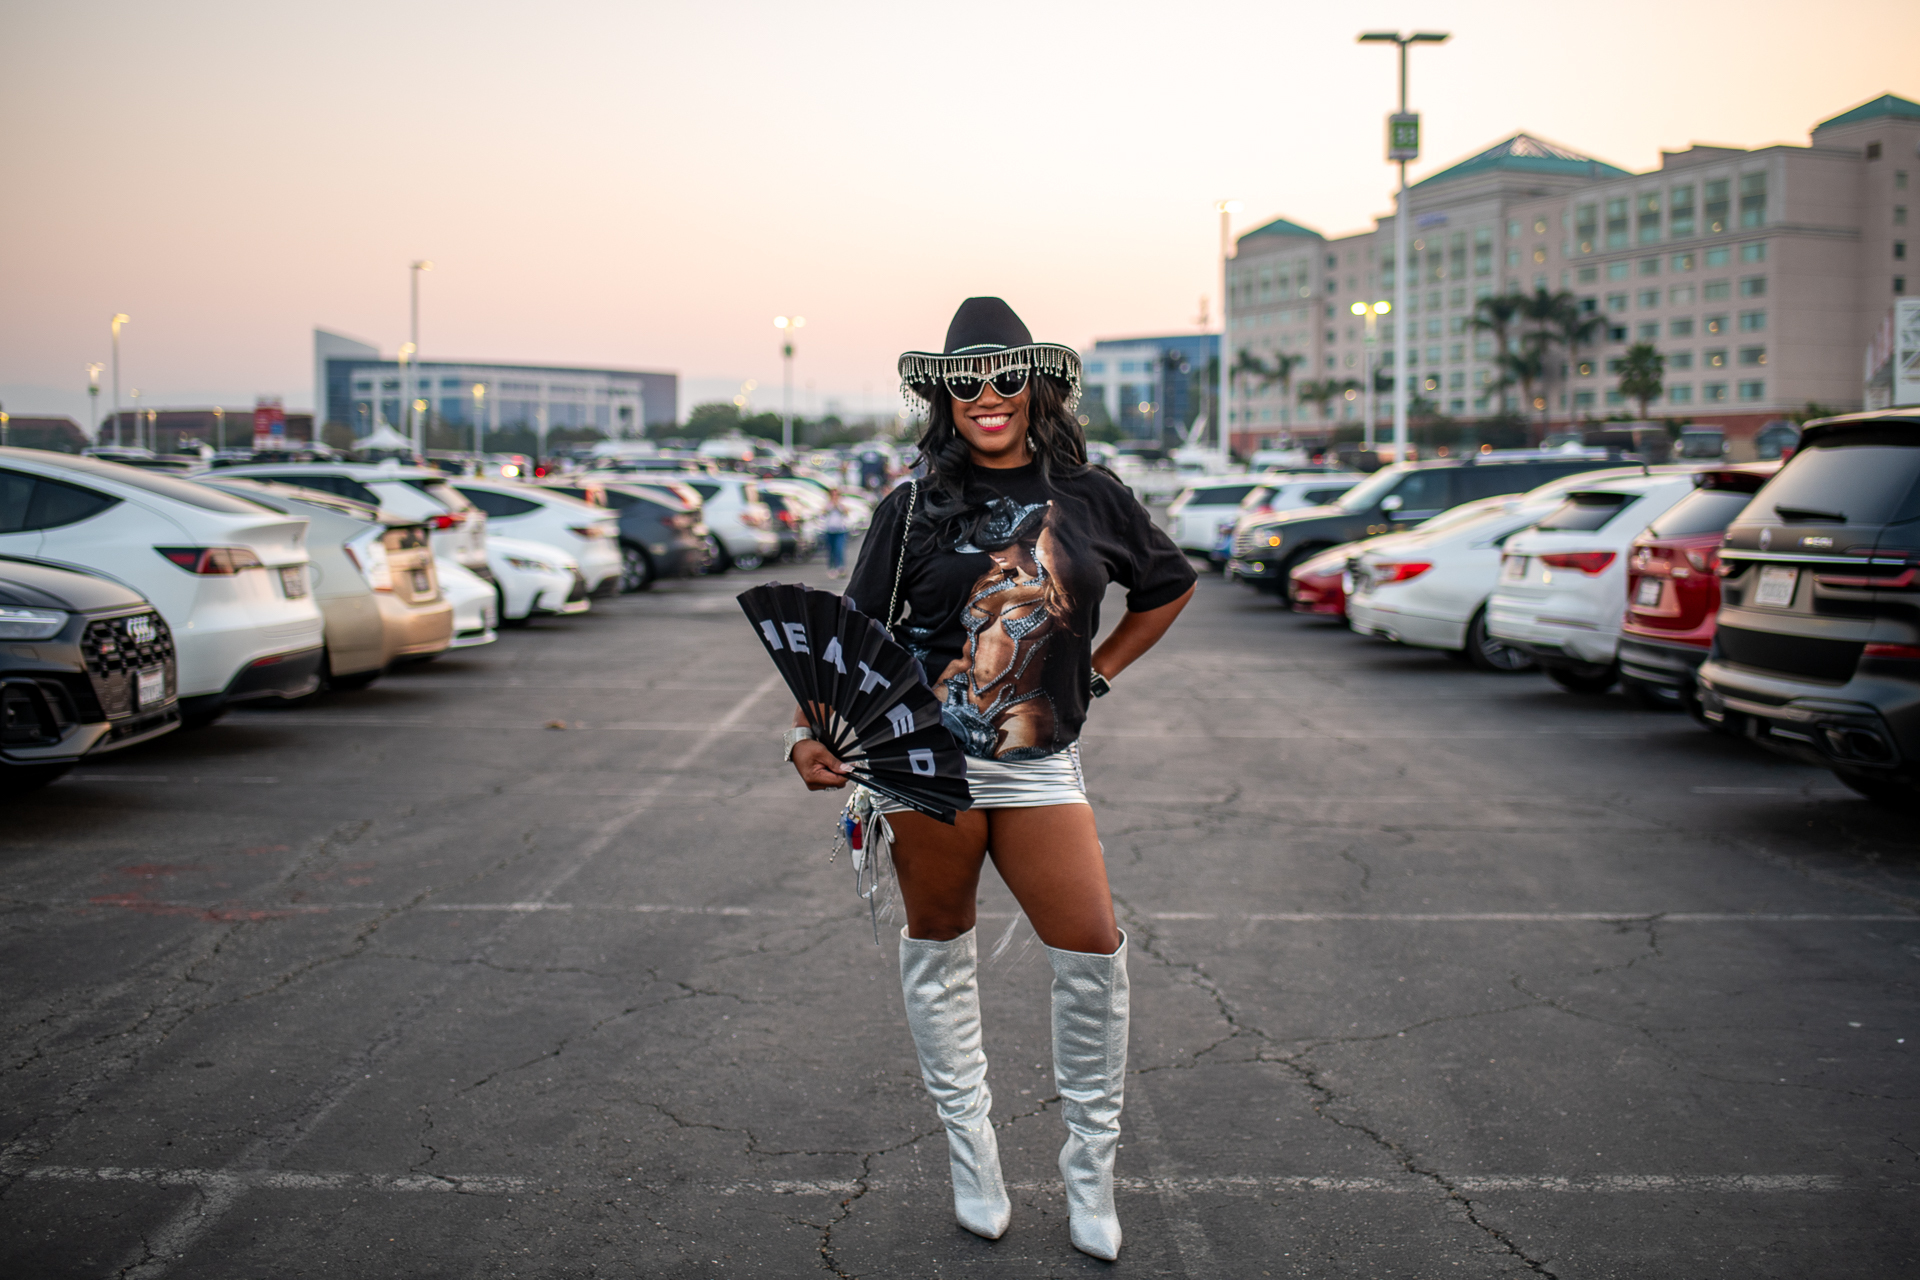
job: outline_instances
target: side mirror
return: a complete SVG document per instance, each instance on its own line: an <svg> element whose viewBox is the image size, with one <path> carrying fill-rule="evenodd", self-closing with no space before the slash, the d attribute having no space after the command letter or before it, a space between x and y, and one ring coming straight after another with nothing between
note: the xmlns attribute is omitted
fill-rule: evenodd
<svg viewBox="0 0 1920 1280"><path fill-rule="evenodd" d="M1381 500L1380 509L1384 512L1391 513L1400 510L1404 504L1403 498L1397 494L1391 494Z"/></svg>

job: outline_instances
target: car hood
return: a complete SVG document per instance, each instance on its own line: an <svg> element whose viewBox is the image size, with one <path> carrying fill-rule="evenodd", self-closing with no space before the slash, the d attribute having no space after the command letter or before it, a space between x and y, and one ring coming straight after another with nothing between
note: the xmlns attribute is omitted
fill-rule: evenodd
<svg viewBox="0 0 1920 1280"><path fill-rule="evenodd" d="M34 608L55 608L73 612L85 612L142 606L148 603L143 596L118 583L79 572L12 558L0 558L0 604Z"/></svg>
<svg viewBox="0 0 1920 1280"><path fill-rule="evenodd" d="M1296 508L1259 517L1250 527L1257 528L1278 526L1335 516L1346 516L1354 514L1336 505L1329 504L1317 506Z"/></svg>

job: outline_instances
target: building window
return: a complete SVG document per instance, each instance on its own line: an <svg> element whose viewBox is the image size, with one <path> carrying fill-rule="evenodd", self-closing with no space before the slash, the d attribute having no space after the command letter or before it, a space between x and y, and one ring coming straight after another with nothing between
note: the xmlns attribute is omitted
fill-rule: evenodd
<svg viewBox="0 0 1920 1280"><path fill-rule="evenodd" d="M1657 307L1660 302L1660 290L1656 289L1641 290L1638 295L1638 304L1641 309L1648 309Z"/></svg>
<svg viewBox="0 0 1920 1280"><path fill-rule="evenodd" d="M1592 253L1598 237L1597 204L1585 203L1577 206L1575 212L1575 233L1581 254Z"/></svg>
<svg viewBox="0 0 1920 1280"><path fill-rule="evenodd" d="M1744 402L1756 402L1764 399L1764 381L1756 380L1741 381L1738 385L1738 391L1739 399Z"/></svg>
<svg viewBox="0 0 1920 1280"><path fill-rule="evenodd" d="M1730 262L1731 250L1726 245L1707 250L1705 257L1705 266L1710 268L1727 266Z"/></svg>
<svg viewBox="0 0 1920 1280"><path fill-rule="evenodd" d="M1616 389L1607 391L1605 395L1606 405L1611 408L1625 405L1625 395Z"/></svg>
<svg viewBox="0 0 1920 1280"><path fill-rule="evenodd" d="M1627 330L1625 326L1609 326L1606 331L1606 337L1608 342L1625 342L1627 338Z"/></svg>
<svg viewBox="0 0 1920 1280"><path fill-rule="evenodd" d="M1731 295L1731 282L1725 279L1706 282L1702 289L1702 299L1708 301L1727 300Z"/></svg>
<svg viewBox="0 0 1920 1280"><path fill-rule="evenodd" d="M1598 268L1594 266L1584 266L1577 269L1576 278L1579 284L1590 284L1596 282L1598 277Z"/></svg>
<svg viewBox="0 0 1920 1280"><path fill-rule="evenodd" d="M1449 350L1449 361L1457 363L1465 360L1465 344L1461 343L1455 343L1450 345Z"/></svg>
<svg viewBox="0 0 1920 1280"><path fill-rule="evenodd" d="M1451 290L1448 299L1448 305L1452 308L1458 308L1466 306L1466 289L1462 287Z"/></svg>
<svg viewBox="0 0 1920 1280"><path fill-rule="evenodd" d="M1895 276L1892 282L1894 295L1903 295L1906 291L1906 278L1903 276Z"/></svg>
<svg viewBox="0 0 1920 1280"><path fill-rule="evenodd" d="M1893 212L1893 225L1898 226L1903 226L1907 225L1907 206L1895 206Z"/></svg>
<svg viewBox="0 0 1920 1280"><path fill-rule="evenodd" d="M1490 338L1477 339L1474 345L1474 355L1476 359L1490 359L1493 354L1493 344Z"/></svg>
<svg viewBox="0 0 1920 1280"><path fill-rule="evenodd" d="M1893 244L1893 257L1897 260L1905 260L1907 246L1905 241L1895 241Z"/></svg>
<svg viewBox="0 0 1920 1280"><path fill-rule="evenodd" d="M1609 249L1620 249L1628 246L1630 234L1629 209L1629 200L1625 198L1617 198L1606 201L1606 244Z"/></svg>
<svg viewBox="0 0 1920 1280"><path fill-rule="evenodd" d="M1454 371L1448 375L1447 385L1449 390L1460 390L1464 388L1465 382L1465 374L1460 371Z"/></svg>
<svg viewBox="0 0 1920 1280"><path fill-rule="evenodd" d="M1517 221L1510 221L1507 225L1507 236L1511 239L1518 238L1522 233L1522 229L1521 224Z"/></svg>
<svg viewBox="0 0 1920 1280"><path fill-rule="evenodd" d="M1630 263L1623 261L1607 264L1607 277L1610 281L1628 279L1630 271Z"/></svg>
<svg viewBox="0 0 1920 1280"><path fill-rule="evenodd" d="M1742 332L1760 332L1765 330L1767 314L1765 311L1742 312L1739 319L1739 327ZM1720 330L1711 330L1717 332Z"/></svg>
<svg viewBox="0 0 1920 1280"><path fill-rule="evenodd" d="M1654 243L1659 240L1661 231L1660 197L1658 192L1640 194L1637 203L1637 219L1638 239L1640 243Z"/></svg>
<svg viewBox="0 0 1920 1280"><path fill-rule="evenodd" d="M1509 248L1506 259L1507 266L1510 268L1519 266L1520 258L1520 250L1517 248Z"/></svg>
<svg viewBox="0 0 1920 1280"><path fill-rule="evenodd" d="M1658 338L1660 327L1658 322L1641 323L1637 329L1636 338L1641 341L1650 341Z"/></svg>
<svg viewBox="0 0 1920 1280"><path fill-rule="evenodd" d="M1766 261L1767 253L1767 242L1752 242L1740 246L1740 260L1744 263L1757 263Z"/></svg>
<svg viewBox="0 0 1920 1280"><path fill-rule="evenodd" d="M1441 347L1437 345L1431 345L1426 348L1426 363L1430 365L1439 364L1441 361Z"/></svg>
<svg viewBox="0 0 1920 1280"><path fill-rule="evenodd" d="M1670 260L1670 270L1677 272L1689 272L1695 269L1696 261L1696 255L1691 253L1673 255Z"/></svg>
<svg viewBox="0 0 1920 1280"><path fill-rule="evenodd" d="M1669 304L1676 306L1691 306L1695 300L1695 287L1691 285L1673 286L1669 291Z"/></svg>
<svg viewBox="0 0 1920 1280"><path fill-rule="evenodd" d="M1708 383L1701 386L1701 399L1706 402L1718 403L1727 400L1727 385L1723 383Z"/></svg>
<svg viewBox="0 0 1920 1280"><path fill-rule="evenodd" d="M1665 395L1670 405L1691 404L1693 398L1693 387L1689 384L1668 385L1665 389Z"/></svg>
<svg viewBox="0 0 1920 1280"><path fill-rule="evenodd" d="M1869 161L1875 161L1882 157L1882 143L1878 140L1867 143L1865 150L1865 159Z"/></svg>
<svg viewBox="0 0 1920 1280"><path fill-rule="evenodd" d="M1893 185L1896 190L1903 190L1907 189L1908 173L1903 170L1896 171Z"/></svg>
<svg viewBox="0 0 1920 1280"><path fill-rule="evenodd" d="M1767 175L1762 172L1744 175L1740 178L1740 225L1744 228L1764 226L1765 219L1767 184Z"/></svg>
<svg viewBox="0 0 1920 1280"><path fill-rule="evenodd" d="M1330 370L1338 368L1337 357L1330 355L1326 357L1326 368Z"/></svg>
<svg viewBox="0 0 1920 1280"><path fill-rule="evenodd" d="M1575 409L1590 410L1595 407L1596 395L1594 391L1588 390L1576 391L1573 398Z"/></svg>
<svg viewBox="0 0 1920 1280"><path fill-rule="evenodd" d="M1606 309L1610 312L1624 312L1627 308L1627 296L1624 292L1606 295Z"/></svg>
<svg viewBox="0 0 1920 1280"><path fill-rule="evenodd" d="M1691 184L1672 188L1669 199L1670 231L1673 237L1691 236L1694 232L1694 188Z"/></svg>
<svg viewBox="0 0 1920 1280"><path fill-rule="evenodd" d="M1704 367L1716 369L1725 367L1727 363L1727 352L1723 349L1708 349L1701 354Z"/></svg>
<svg viewBox="0 0 1920 1280"><path fill-rule="evenodd" d="M1718 179L1704 183L1703 190L1706 227L1709 234L1717 234L1726 231L1730 209L1730 179Z"/></svg>
<svg viewBox="0 0 1920 1280"><path fill-rule="evenodd" d="M1617 375L1621 370L1623 363L1622 358L1610 358L1605 363L1605 367L1607 375Z"/></svg>
<svg viewBox="0 0 1920 1280"><path fill-rule="evenodd" d="M1746 367L1763 366L1767 363L1766 351L1765 347L1744 347L1739 350L1738 357L1739 364Z"/></svg>
<svg viewBox="0 0 1920 1280"><path fill-rule="evenodd" d="M1667 367L1673 369L1692 369L1694 362L1693 351L1670 352L1666 357Z"/></svg>
<svg viewBox="0 0 1920 1280"><path fill-rule="evenodd" d="M1660 273L1660 261L1658 257L1640 259L1638 266L1638 273L1642 276L1654 276Z"/></svg>
<svg viewBox="0 0 1920 1280"><path fill-rule="evenodd" d="M1676 337L1687 337L1692 335L1694 330L1694 321L1691 317L1672 320L1669 325L1669 336Z"/></svg>
<svg viewBox="0 0 1920 1280"><path fill-rule="evenodd" d="M1767 277L1744 277L1740 282L1740 297L1747 298L1766 296L1767 288Z"/></svg>

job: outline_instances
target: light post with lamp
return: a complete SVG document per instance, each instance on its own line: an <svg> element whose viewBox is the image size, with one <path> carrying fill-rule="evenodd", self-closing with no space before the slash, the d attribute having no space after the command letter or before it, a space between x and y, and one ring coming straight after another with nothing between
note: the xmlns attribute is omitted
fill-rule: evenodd
<svg viewBox="0 0 1920 1280"><path fill-rule="evenodd" d="M1242 208L1240 201L1228 199L1217 201L1215 207L1220 219L1219 228L1220 235L1221 331L1218 353L1217 407L1214 415L1217 452L1224 461L1228 453L1230 441L1229 369L1230 317L1228 270L1231 253L1230 218Z"/></svg>
<svg viewBox="0 0 1920 1280"><path fill-rule="evenodd" d="M1375 447L1375 398L1376 328L1378 316L1391 313L1392 303L1386 299L1371 303L1355 302L1350 307L1352 314L1363 317L1365 322L1363 363L1364 367L1364 428L1365 448L1371 452Z"/></svg>
<svg viewBox="0 0 1920 1280"><path fill-rule="evenodd" d="M419 349L419 297L421 272L432 270L433 262L426 260L415 260L409 263L410 277L410 350L415 356L414 376L417 381L419 375L417 356ZM401 391L403 400L411 401L418 398L418 388L403 380ZM416 454L422 452L421 439L414 440Z"/></svg>
<svg viewBox="0 0 1920 1280"><path fill-rule="evenodd" d="M0 447L7 447L9 440L9 431L10 415L0 407Z"/></svg>
<svg viewBox="0 0 1920 1280"><path fill-rule="evenodd" d="M115 445L121 444L119 380L120 372L119 345L119 336L121 327L130 322L130 317L123 313L118 313L113 316L111 324L112 344L112 403Z"/></svg>
<svg viewBox="0 0 1920 1280"><path fill-rule="evenodd" d="M486 388L485 383L475 382L470 389L474 405L474 427L473 432L476 476L483 474L485 421L484 414Z"/></svg>
<svg viewBox="0 0 1920 1280"><path fill-rule="evenodd" d="M806 324L803 316L778 316L773 321L775 327L783 332L782 346L784 366L783 397L783 424L782 445L786 450L791 451L793 444L792 411L792 366L794 351L793 333Z"/></svg>
<svg viewBox="0 0 1920 1280"><path fill-rule="evenodd" d="M417 454L420 449L420 442L415 434L412 416L412 404L408 365L417 347L415 343L409 342L401 345L398 354L400 393L399 402L402 421L399 425L402 433L411 441Z"/></svg>
<svg viewBox="0 0 1920 1280"><path fill-rule="evenodd" d="M90 362L85 366L88 376L89 419L90 425L88 433L89 438L97 440L100 427L97 410L100 388L98 379L104 367L100 362Z"/></svg>
<svg viewBox="0 0 1920 1280"><path fill-rule="evenodd" d="M134 447L140 447L142 434L142 419L139 404L141 396L141 391L137 387L130 390L130 394L133 404ZM116 433L115 442L117 446L121 442L118 419L118 414L116 411Z"/></svg>
<svg viewBox="0 0 1920 1280"><path fill-rule="evenodd" d="M1394 432L1397 462L1408 454L1408 410L1410 394L1407 375L1408 358L1407 305L1410 272L1409 255L1410 220L1406 176L1407 163L1419 157L1419 117L1407 111L1407 46L1417 43L1442 43L1450 38L1450 33L1417 32L1402 36L1396 32L1367 32L1358 37L1359 42L1395 43L1399 52L1399 109L1389 117L1388 158L1399 165L1399 181L1395 210L1395 303L1402 317L1395 325Z"/></svg>
<svg viewBox="0 0 1920 1280"><path fill-rule="evenodd" d="M215 406L213 410L216 426L216 451L224 451L225 447L224 434L224 423L225 409L220 406Z"/></svg>

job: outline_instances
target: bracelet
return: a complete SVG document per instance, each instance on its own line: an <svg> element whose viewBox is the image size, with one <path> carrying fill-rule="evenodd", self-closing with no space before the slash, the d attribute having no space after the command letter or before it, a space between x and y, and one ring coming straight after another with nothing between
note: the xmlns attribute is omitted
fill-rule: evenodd
<svg viewBox="0 0 1920 1280"><path fill-rule="evenodd" d="M799 726L790 729L784 734L782 739L784 748L783 762L790 763L795 746L801 741L814 740L816 736L810 728L803 726Z"/></svg>

